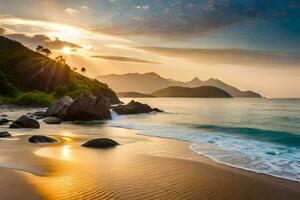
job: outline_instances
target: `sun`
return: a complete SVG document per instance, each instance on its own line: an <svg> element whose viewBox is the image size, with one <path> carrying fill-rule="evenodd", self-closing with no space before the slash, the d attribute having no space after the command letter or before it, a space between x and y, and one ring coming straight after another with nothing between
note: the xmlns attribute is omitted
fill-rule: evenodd
<svg viewBox="0 0 300 200"><path fill-rule="evenodd" d="M63 50L64 54L69 55L72 53L72 49L71 48L66 46L66 47L63 48Z"/></svg>

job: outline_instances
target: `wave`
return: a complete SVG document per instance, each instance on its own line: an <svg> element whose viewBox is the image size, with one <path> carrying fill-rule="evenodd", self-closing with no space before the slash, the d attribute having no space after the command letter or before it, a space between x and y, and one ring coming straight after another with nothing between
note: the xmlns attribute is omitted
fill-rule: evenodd
<svg viewBox="0 0 300 200"><path fill-rule="evenodd" d="M233 134L241 136L246 138L253 139L261 141L277 143L287 145L289 146L300 147L300 134L298 133L287 132L271 130L260 129L256 128L242 127L233 127L214 125L194 125L193 128L204 130L211 132L216 132L228 134Z"/></svg>

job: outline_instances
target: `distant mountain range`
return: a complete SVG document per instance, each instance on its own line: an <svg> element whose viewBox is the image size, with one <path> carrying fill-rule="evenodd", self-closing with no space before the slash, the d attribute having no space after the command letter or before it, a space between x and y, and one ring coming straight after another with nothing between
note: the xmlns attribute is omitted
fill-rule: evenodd
<svg viewBox="0 0 300 200"><path fill-rule="evenodd" d="M233 98L230 94L223 90L216 87L210 86L204 86L191 88L187 87L176 86L172 86L157 91L151 94L157 97L176 97L195 98L199 97L202 98Z"/></svg>
<svg viewBox="0 0 300 200"><path fill-rule="evenodd" d="M174 86L193 88L204 86L211 86L219 88L229 93L232 97L243 98L262 98L261 94L251 91L241 91L237 88L227 84L217 79L213 79L213 78L203 81L198 78L194 78L193 80L185 82L173 80L174 79L166 79L157 74L153 72L149 72L151 73L146 73L142 74L138 73L131 73L123 74L119 75L115 74L100 76L97 77L98 80L107 84L114 90L117 92L133 92L137 93L150 94L167 87Z"/></svg>

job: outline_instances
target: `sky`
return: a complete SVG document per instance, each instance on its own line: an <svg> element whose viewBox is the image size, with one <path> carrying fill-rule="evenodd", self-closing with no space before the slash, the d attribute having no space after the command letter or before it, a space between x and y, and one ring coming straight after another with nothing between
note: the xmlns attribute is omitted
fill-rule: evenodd
<svg viewBox="0 0 300 200"><path fill-rule="evenodd" d="M267 97L300 97L300 0L295 0L0 0L0 34L12 39L16 40L33 49L38 45L42 45L52 50L52 57L59 55L65 56L69 65L73 67L79 68L84 66L87 70L87 75L94 78L100 75L113 74L155 72L164 77L184 81L198 77L203 80L211 78L217 78L242 90L254 90Z"/></svg>

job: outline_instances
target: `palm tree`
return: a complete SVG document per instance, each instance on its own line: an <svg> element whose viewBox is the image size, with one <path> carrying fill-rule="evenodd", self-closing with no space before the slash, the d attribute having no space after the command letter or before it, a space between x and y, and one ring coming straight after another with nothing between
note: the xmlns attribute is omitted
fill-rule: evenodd
<svg viewBox="0 0 300 200"><path fill-rule="evenodd" d="M57 62L64 65L66 62L65 58L61 55L55 58L56 62Z"/></svg>
<svg viewBox="0 0 300 200"><path fill-rule="evenodd" d="M82 67L81 70L82 73L85 73L86 71L85 67Z"/></svg>
<svg viewBox="0 0 300 200"><path fill-rule="evenodd" d="M50 56L51 55L51 51L47 48L43 48L41 51L41 53L47 56Z"/></svg>
<svg viewBox="0 0 300 200"><path fill-rule="evenodd" d="M41 50L44 49L44 47L40 45L39 44L36 48L37 53L38 52L39 52L43 51Z"/></svg>
<svg viewBox="0 0 300 200"><path fill-rule="evenodd" d="M47 48L42 47L44 46L39 45L36 47L36 51L44 55L49 56L51 55L51 51Z"/></svg>

